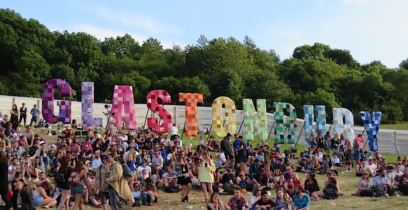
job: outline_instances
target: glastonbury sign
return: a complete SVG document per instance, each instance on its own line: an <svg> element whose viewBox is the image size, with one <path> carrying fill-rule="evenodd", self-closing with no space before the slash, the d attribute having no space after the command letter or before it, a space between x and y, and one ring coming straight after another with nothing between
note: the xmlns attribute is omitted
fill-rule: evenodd
<svg viewBox="0 0 408 210"><path fill-rule="evenodd" d="M62 100L58 101L59 113L57 117L54 112L55 89L59 92L61 97L68 97L72 95L72 89L68 82L62 79L52 79L44 83L42 98L42 114L45 121L49 123L56 123L61 122L68 125L71 121L71 101ZM249 141L258 138L263 141L268 140L268 123L265 99L256 99L256 108L251 99L243 99L243 124L244 128L243 135L245 140ZM125 128L129 130L137 130L137 123L134 105L133 90L131 86L123 85L115 85L113 94L111 111L115 120L118 130L123 123ZM276 142L280 144L294 144L298 138L296 121L297 115L296 109L292 104L284 102L273 102L274 114L274 132ZM212 101L212 131L217 138L225 137L228 133L237 134L236 106L233 100L225 96L221 96ZM151 90L146 97L148 110L159 116L147 118L148 128L157 133L167 133L173 124L172 115L159 103L158 98L165 104L170 104L172 100L170 94L165 90ZM179 93L179 102L185 102L185 134L190 137L197 136L198 130L198 104L203 104L203 93ZM327 130L325 106L317 105L315 110L313 105L304 105L304 133L306 139L310 138L312 131L324 134ZM93 118L94 88L94 82L82 82L81 111L83 127L102 127L102 118ZM333 126L334 134L341 135L352 141L355 136L353 129L354 121L352 112L345 108L333 108ZM371 114L366 111L361 111L360 115L367 133L370 151L378 151L378 143L377 136L381 121L381 112L376 111Z"/></svg>

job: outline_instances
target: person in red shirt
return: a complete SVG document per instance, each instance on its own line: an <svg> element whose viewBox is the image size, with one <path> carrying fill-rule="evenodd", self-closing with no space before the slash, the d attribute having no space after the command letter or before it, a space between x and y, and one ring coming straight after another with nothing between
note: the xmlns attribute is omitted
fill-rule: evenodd
<svg viewBox="0 0 408 210"><path fill-rule="evenodd" d="M355 138L354 143L357 144L359 149L362 150L364 149L364 139L362 135L360 134Z"/></svg>

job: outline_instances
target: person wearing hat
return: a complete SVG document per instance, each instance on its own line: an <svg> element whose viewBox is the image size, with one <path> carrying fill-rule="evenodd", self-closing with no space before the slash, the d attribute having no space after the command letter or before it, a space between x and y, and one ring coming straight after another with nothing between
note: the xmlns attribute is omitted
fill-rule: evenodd
<svg viewBox="0 0 408 210"><path fill-rule="evenodd" d="M110 204L111 209L114 210L123 209L124 205L122 204L121 199L123 199L130 206L132 206L134 202L134 199L126 178L123 175L123 169L120 163L116 161L112 155L108 155L108 161L111 165L110 170L109 177L105 179L109 186L108 189Z"/></svg>
<svg viewBox="0 0 408 210"><path fill-rule="evenodd" d="M95 171L96 173L95 184L99 197L101 201L101 209L105 210L109 209L107 205L107 199L109 198L109 194L108 192L109 186L107 182L105 181L108 176L109 178L110 170L110 164L106 155L102 155L101 159L103 164L100 165Z"/></svg>

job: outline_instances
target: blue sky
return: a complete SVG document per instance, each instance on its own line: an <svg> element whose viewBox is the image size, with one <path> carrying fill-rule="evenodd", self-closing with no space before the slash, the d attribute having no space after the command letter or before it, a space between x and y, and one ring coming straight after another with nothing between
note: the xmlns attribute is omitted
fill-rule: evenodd
<svg viewBox="0 0 408 210"><path fill-rule="evenodd" d="M327 44L334 48L338 48L350 50L355 59L363 64L368 63L374 60L379 60L389 67L397 67L402 60L408 58L408 1L402 0L288 0L284 1L272 0L207 0L203 1L189 0L110 0L67 0L63 1L49 0L23 1L19 0L1 0L0 7L13 9L26 18L35 18L52 30L76 32L82 31L89 33L102 40L106 37L122 35L128 33L141 42L150 36L159 39L166 48L176 44L183 47L189 44L195 44L200 35L204 35L209 39L219 37L234 37L241 41L247 35L252 38L259 47L266 50L272 49L276 51L282 59L289 58L296 46L318 42Z"/></svg>

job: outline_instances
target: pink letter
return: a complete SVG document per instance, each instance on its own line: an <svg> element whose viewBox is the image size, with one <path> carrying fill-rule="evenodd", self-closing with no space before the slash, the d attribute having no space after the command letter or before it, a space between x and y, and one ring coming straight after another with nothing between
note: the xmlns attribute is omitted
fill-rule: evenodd
<svg viewBox="0 0 408 210"><path fill-rule="evenodd" d="M159 97L162 101L164 105L165 104L171 103L171 97L167 91L163 90L153 90L148 93L146 97L147 101L147 105L148 109L152 111L154 113L158 113L159 117L164 121L159 125L159 120L156 118L148 118L147 120L148 126L153 132L160 133L166 133L172 125L172 116L158 103L158 99Z"/></svg>
<svg viewBox="0 0 408 210"><path fill-rule="evenodd" d="M136 120L134 104L133 91L131 86L119 85L115 85L112 103L112 107L111 112L115 114L116 126L119 130L120 129L122 124L122 119L125 124L125 128L129 130L133 130L137 129L137 124ZM122 110L122 107L124 107L124 110Z"/></svg>

